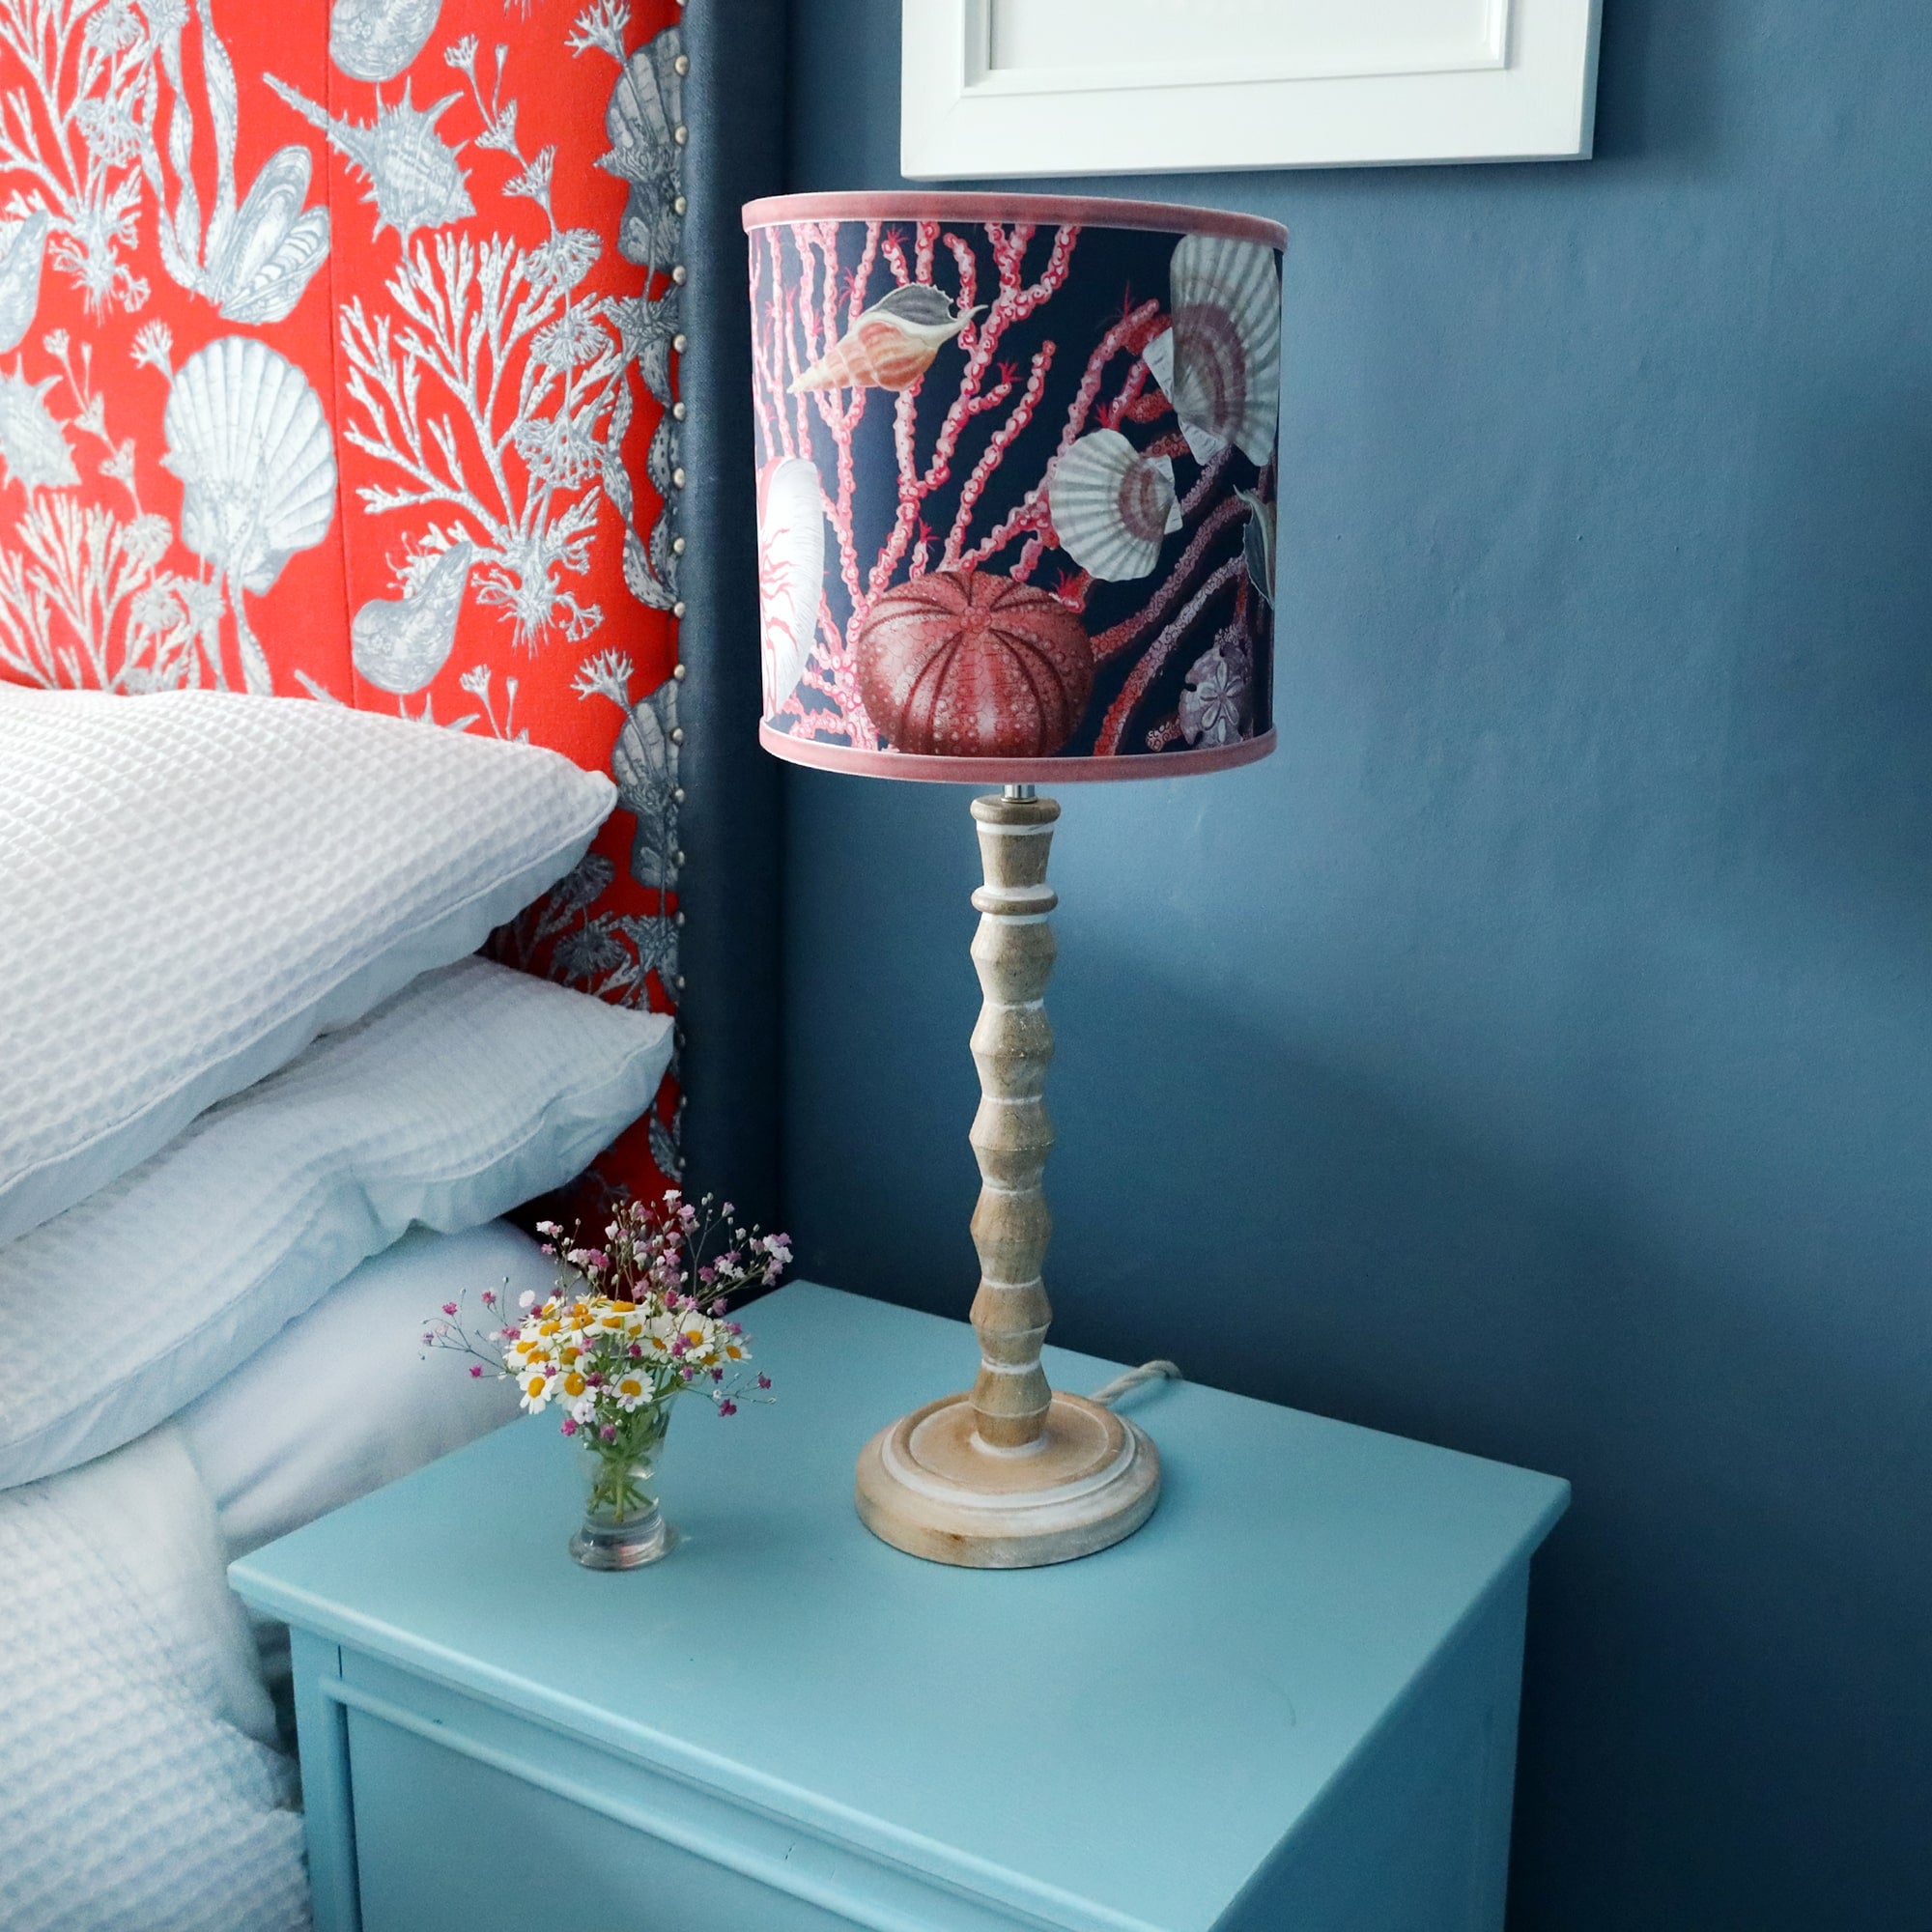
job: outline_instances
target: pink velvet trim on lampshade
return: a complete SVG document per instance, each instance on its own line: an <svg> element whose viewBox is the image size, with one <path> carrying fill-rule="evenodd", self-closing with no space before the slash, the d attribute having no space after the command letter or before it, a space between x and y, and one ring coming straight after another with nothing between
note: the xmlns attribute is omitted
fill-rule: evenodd
<svg viewBox="0 0 1932 1932"><path fill-rule="evenodd" d="M1243 764L1271 751L1281 228L1249 215L1092 198L908 192L769 198L749 206L764 708L760 741L778 756L850 773L986 784L1164 776Z"/></svg>

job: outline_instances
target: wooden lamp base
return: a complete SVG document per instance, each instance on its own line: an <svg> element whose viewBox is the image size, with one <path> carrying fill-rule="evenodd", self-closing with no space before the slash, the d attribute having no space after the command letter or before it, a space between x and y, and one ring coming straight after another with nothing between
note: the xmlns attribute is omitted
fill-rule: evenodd
<svg viewBox="0 0 1932 1932"><path fill-rule="evenodd" d="M1039 1179L1053 1137L1042 1095L1053 1042L1042 1000L1055 951L1049 917L1058 900L1044 881L1057 803L1036 797L1031 786L1009 786L1005 795L974 798L985 877L973 901L982 915L972 951L985 1000L971 1040L983 1093L971 1136L983 1182L972 1226L982 1272L971 1318L982 1350L974 1389L929 1404L878 1433L860 1455L856 1500L861 1519L883 1541L919 1557L965 1567L1024 1569L1089 1555L1125 1538L1147 1520L1159 1498L1160 1459L1147 1435L1095 1402L1049 1389L1039 1356L1052 1314L1039 1270L1051 1227Z"/></svg>
<svg viewBox="0 0 1932 1932"><path fill-rule="evenodd" d="M1157 1450L1142 1430L1083 1398L1056 1392L1043 1430L1030 1448L1019 1452L991 1450L980 1440L970 1393L946 1397L883 1429L867 1445L858 1464L857 1500L860 1517L876 1536L910 1554L964 1567L1023 1568L1062 1562L1095 1552L1128 1536L1149 1518L1158 1499L1160 1472Z"/></svg>

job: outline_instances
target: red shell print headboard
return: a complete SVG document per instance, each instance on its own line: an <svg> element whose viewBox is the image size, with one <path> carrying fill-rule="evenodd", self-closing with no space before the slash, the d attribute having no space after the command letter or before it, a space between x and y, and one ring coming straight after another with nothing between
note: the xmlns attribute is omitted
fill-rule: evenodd
<svg viewBox="0 0 1932 1932"><path fill-rule="evenodd" d="M677 428L684 56L672 0L0 0L0 679L127 691L200 684L347 703L552 746L618 779L622 806L578 874L496 941L500 956L612 999L666 1007L676 990L678 495ZM677 1166L675 1079L605 1170L640 1189Z"/></svg>

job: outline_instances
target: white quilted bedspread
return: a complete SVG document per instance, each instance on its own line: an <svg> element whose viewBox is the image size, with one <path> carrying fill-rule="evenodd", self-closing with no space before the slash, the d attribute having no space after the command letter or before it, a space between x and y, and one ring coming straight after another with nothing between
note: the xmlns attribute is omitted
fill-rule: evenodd
<svg viewBox="0 0 1932 1932"><path fill-rule="evenodd" d="M273 1718L243 1612L227 1589L213 1505L172 1424L78 1470L0 1493L0 1932L296 1932L309 1923L295 1766L275 1746Z"/></svg>

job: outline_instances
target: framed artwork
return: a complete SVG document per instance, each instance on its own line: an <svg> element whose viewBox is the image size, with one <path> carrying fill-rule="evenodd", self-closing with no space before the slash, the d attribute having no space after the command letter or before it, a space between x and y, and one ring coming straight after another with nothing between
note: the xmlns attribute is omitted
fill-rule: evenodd
<svg viewBox="0 0 1932 1932"><path fill-rule="evenodd" d="M901 169L911 179L955 179L1588 157L1591 151L1601 0L903 0Z"/></svg>

